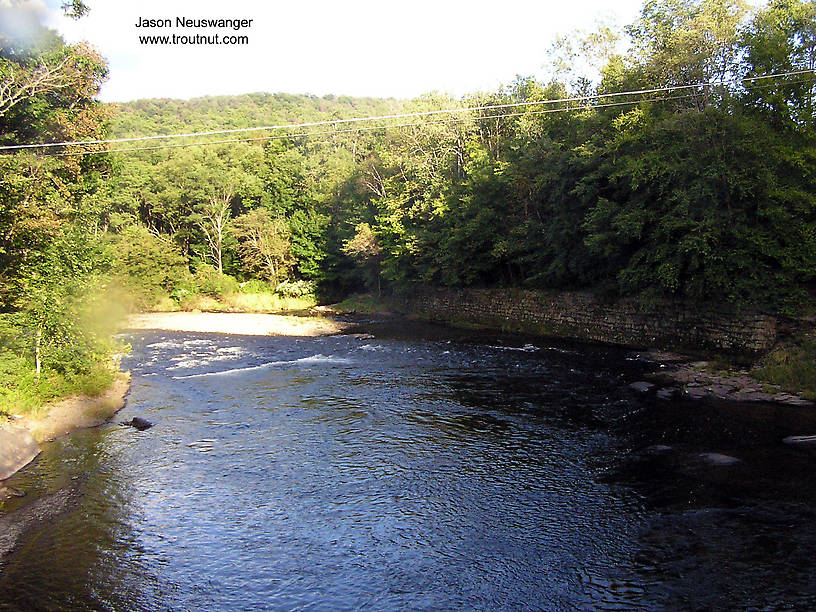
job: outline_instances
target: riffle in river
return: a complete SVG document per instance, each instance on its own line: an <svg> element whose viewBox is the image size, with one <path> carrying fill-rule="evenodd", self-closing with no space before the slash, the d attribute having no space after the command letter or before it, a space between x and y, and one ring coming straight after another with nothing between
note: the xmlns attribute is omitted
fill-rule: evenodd
<svg viewBox="0 0 816 612"><path fill-rule="evenodd" d="M786 436L816 433L816 413L796 407L660 401L634 393L627 385L654 365L623 349L426 327L373 327L374 337L275 338L172 332L134 332L125 365L133 374L128 404L114 422L51 442L36 462L8 482L30 494L6 502L1 519L7 526L46 499L53 511L47 524L20 534L12 552L0 561L0 609L244 610L265 609L691 609L816 607L813 451L781 443ZM143 433L118 423L139 416L154 425Z"/></svg>

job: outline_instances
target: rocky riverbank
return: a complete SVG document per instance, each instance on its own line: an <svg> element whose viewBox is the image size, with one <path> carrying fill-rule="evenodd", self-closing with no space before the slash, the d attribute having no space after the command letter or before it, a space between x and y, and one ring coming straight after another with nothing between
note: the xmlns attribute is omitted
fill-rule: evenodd
<svg viewBox="0 0 816 612"><path fill-rule="evenodd" d="M768 402L799 406L811 406L815 404L798 393L784 390L779 386L763 382L752 376L750 368L718 365L713 362L696 360L690 356L663 351L652 350L641 353L641 358L660 364L657 370L645 376L646 380L633 383L630 387L639 393L653 393L660 399L670 399L674 397L684 397L690 399L714 399L743 402Z"/></svg>
<svg viewBox="0 0 816 612"><path fill-rule="evenodd" d="M593 330L599 320L598 329L614 328L615 324L661 320L666 317L630 312L626 317L610 316L604 311L597 313L597 321L586 319L584 332L576 334L568 329L542 327L538 329L520 327L518 316L529 318L541 313L543 306L534 300L530 304L505 308L501 304L521 295L529 300L537 296L530 292L509 292L505 295L498 290L480 291L439 290L430 294L431 303L436 304L436 310L428 310L426 303L415 298L407 299L377 298L371 295L355 295L338 304L313 308L314 313L345 315L356 313L385 316L398 312L405 316L437 321L457 327L503 330L523 329L534 335L595 340L607 343L644 347L638 358L658 364L658 369L643 380L631 384L632 389L640 393L656 395L660 399L683 397L691 399L709 398L741 402L767 402L801 406L813 406L813 384L802 383L801 379L810 380L807 374L799 376L799 382L787 381L785 387L773 383L762 367L764 359L781 352L782 370L793 370L796 360L807 362L811 353L796 348L796 338L816 343L816 331L813 320L788 321L779 329L773 317L758 316L746 330L741 329L743 321L734 318L728 325L720 321L735 337L754 338L750 341L721 343L719 349L751 348L748 352L726 353L699 345L695 357L670 351L684 350L684 344L696 344L678 340L657 342L657 338L639 332L625 341L614 333L598 336ZM576 310L568 298L572 294L563 294L557 299L569 302L554 310L560 312ZM736 364L739 358L755 361L749 366ZM684 337L677 326L671 336L676 339ZM661 345L668 350L659 350L653 347ZM701 353L715 356L701 358ZM485 314L496 314L492 319Z"/></svg>

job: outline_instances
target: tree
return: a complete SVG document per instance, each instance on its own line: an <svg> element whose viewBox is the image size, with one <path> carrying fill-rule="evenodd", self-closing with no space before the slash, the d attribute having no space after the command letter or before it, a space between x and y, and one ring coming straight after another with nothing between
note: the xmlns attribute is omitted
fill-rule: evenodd
<svg viewBox="0 0 816 612"><path fill-rule="evenodd" d="M816 2L812 0L775 0L760 11L745 30L742 41L745 51L746 77L801 71L812 71L808 73L792 75L788 77L746 84L746 102L760 111L764 118L785 130L796 130L809 131L812 136L816 127L816 62Z"/></svg>
<svg viewBox="0 0 816 612"><path fill-rule="evenodd" d="M344 243L343 252L362 265L366 271L367 281L372 288L376 282L378 297L381 293L380 267L382 251L375 235L368 223L359 223L355 229L355 235Z"/></svg>
<svg viewBox="0 0 816 612"><path fill-rule="evenodd" d="M55 32L40 25L33 13L13 5L1 8L5 16L0 22L0 139L7 141L22 141L44 136L74 141L74 136L88 136L99 130L98 117L101 107L94 99L107 75L106 61L86 42L68 46Z"/></svg>
<svg viewBox="0 0 816 612"><path fill-rule="evenodd" d="M648 87L715 83L736 78L740 75L740 56L739 49L740 27L747 13L746 0L647 0L638 21L627 29L632 41L633 68L641 74L639 82ZM708 86L690 90L695 95L687 100L699 111L730 86L717 89Z"/></svg>
<svg viewBox="0 0 816 612"><path fill-rule="evenodd" d="M89 86L93 87L93 81L88 79L89 71L94 71L94 65L100 63L100 56L86 44L82 43L71 47L67 47L59 53L44 54L23 63L4 62L0 68L0 118L17 105L39 96L67 94L79 97L87 94L83 89Z"/></svg>
<svg viewBox="0 0 816 612"><path fill-rule="evenodd" d="M223 243L227 225L231 216L231 204L235 194L235 187L229 183L215 187L208 200L199 205L198 226L205 235L210 257L219 274L223 274Z"/></svg>
<svg viewBox="0 0 816 612"><path fill-rule="evenodd" d="M106 358L111 346L110 336L114 331L115 323L108 328L104 323L116 320L103 314L112 304L102 297L106 290L112 256L105 244L79 228L67 227L58 234L38 260L26 266L27 290L16 300L17 318L30 341L29 349L38 378L44 367L70 375L87 371Z"/></svg>
<svg viewBox="0 0 816 612"><path fill-rule="evenodd" d="M558 36L551 46L546 67L551 78L551 82L566 81L577 95L589 95L592 83L597 83L603 69L618 51L621 34L616 26L606 23L598 23L593 31L578 30L566 35Z"/></svg>
<svg viewBox="0 0 816 612"><path fill-rule="evenodd" d="M19 144L48 139L96 139L103 135L107 112L94 98L107 73L105 61L86 45L66 45L58 35L34 22L27 23L24 30L31 35L22 39L11 26L15 21L3 19L0 29L0 142ZM0 280L0 308L12 308L16 296L26 289L25 271L43 255L62 228L76 220L83 197L97 188L108 164L104 156L49 158L26 151L0 157ZM17 19L30 19L27 13L18 10ZM3 11L15 12L15 8L3 7Z"/></svg>
<svg viewBox="0 0 816 612"><path fill-rule="evenodd" d="M242 264L248 273L257 274L271 282L283 280L292 264L290 231L286 220L282 217L273 218L267 209L258 208L234 219L230 229L238 241Z"/></svg>
<svg viewBox="0 0 816 612"><path fill-rule="evenodd" d="M171 294L178 289L184 289L192 283L186 259L179 248L168 235L152 233L144 226L132 223L115 233L106 237L112 246L114 256L111 270L117 281L126 289L131 302L137 308L152 308L163 295Z"/></svg>

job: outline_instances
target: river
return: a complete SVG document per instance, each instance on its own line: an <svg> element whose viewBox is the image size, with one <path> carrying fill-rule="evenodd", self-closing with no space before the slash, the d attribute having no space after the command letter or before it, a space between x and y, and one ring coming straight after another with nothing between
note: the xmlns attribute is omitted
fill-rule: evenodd
<svg viewBox="0 0 816 612"><path fill-rule="evenodd" d="M21 536L14 552L0 562L0 610L525 609L816 609L816 495L813 450L782 444L784 436L816 433L816 412L803 408L655 400L635 394L627 385L653 366L630 350L403 324L371 327L375 337L272 338L147 331L130 336L132 350L124 362L134 375L127 405L114 422L51 442L35 462L8 482L29 494L7 502L0 514L19 516L39 500L60 506L45 523ZM144 432L117 423L138 415L155 425Z"/></svg>

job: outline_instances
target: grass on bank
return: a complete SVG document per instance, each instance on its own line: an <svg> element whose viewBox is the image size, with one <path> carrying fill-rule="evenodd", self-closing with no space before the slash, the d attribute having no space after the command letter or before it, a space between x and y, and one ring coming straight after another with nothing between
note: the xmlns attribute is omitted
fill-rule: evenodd
<svg viewBox="0 0 816 612"><path fill-rule="evenodd" d="M130 348L113 337L124 314L116 303L119 294L100 289L89 292L80 298L62 295L52 298L41 311L43 317L38 321L30 312L22 311L0 314L0 417L15 414L38 413L47 404L56 400L78 395L97 396L105 392L113 383L120 367L114 356ZM40 360L40 370L38 374L35 360L38 355Z"/></svg>
<svg viewBox="0 0 816 612"><path fill-rule="evenodd" d="M385 299L368 293L366 294L353 294L337 304L332 305L333 309L340 313L359 314L379 314L393 311L393 308L389 305Z"/></svg>
<svg viewBox="0 0 816 612"><path fill-rule="evenodd" d="M316 301L313 296L305 297L287 297L272 293L236 293L216 297L198 294L187 296L179 300L175 300L168 296L160 299L148 310L156 312L193 311L216 312L233 312L274 313L303 310L307 309L315 305Z"/></svg>
<svg viewBox="0 0 816 612"><path fill-rule="evenodd" d="M132 311L163 312L190 311L225 312L278 313L305 310L317 304L314 284L307 281L288 281L272 284L257 279L239 283L233 276L218 273L213 267L201 264L194 275L181 276L170 290L154 285L145 285L130 279L131 302L128 307Z"/></svg>
<svg viewBox="0 0 816 612"><path fill-rule="evenodd" d="M801 337L792 342L777 348L762 359L760 366L752 371L752 375L760 381L777 385L787 390L801 394L807 399L816 401L816 339Z"/></svg>
<svg viewBox="0 0 816 612"><path fill-rule="evenodd" d="M13 414L37 413L49 402L76 395L98 396L109 388L116 376L116 370L111 362L101 362L88 364L82 372L61 372L45 367L37 377L33 360L21 356L6 348L0 348L0 416L6 417Z"/></svg>

